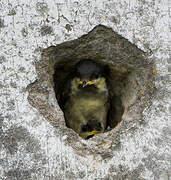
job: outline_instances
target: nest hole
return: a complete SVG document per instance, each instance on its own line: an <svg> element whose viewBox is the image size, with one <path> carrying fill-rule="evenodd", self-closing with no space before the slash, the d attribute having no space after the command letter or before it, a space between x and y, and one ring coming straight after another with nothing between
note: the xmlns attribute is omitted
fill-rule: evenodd
<svg viewBox="0 0 171 180"><path fill-rule="evenodd" d="M148 61L145 53L127 40L112 30L112 29L102 25L98 25L91 31L87 34L77 39L53 46L49 47L42 52L42 61L36 64L36 69L40 80L36 82L28 87L29 95L29 100L32 105L37 108L52 125L56 127L63 127L63 122L57 120L58 114L51 105L48 100L49 93L49 89L53 88L58 103L62 110L64 102L60 98L62 92L64 84L68 77L73 71L76 63L83 59L90 59L105 65L108 68L109 72L106 77L109 91L110 106L107 119L107 126L106 131L113 129L124 120L129 123L131 121L141 120L141 114L144 108L149 105L150 99L153 93L153 63ZM86 138L90 138L93 136L91 135Z"/></svg>
<svg viewBox="0 0 171 180"><path fill-rule="evenodd" d="M121 122L122 118L125 108L124 106L126 105L125 102L127 101L126 96L132 94L128 91L131 91L135 88L130 85L129 80L129 75L132 74L122 67L105 63L101 62L100 63L106 65L109 71L106 77L108 87L109 95L109 103L110 105L108 114L107 121L106 131L110 130L115 127L116 127L119 122ZM64 62L60 62L55 64L54 69L53 79L55 95L59 105L63 110L63 106L64 102L61 99L61 95L64 88L64 85L67 80L68 76L74 71L75 65L80 60L69 60L71 61ZM93 61L97 61L99 64L99 61L94 59L93 60ZM88 139L92 137L94 136L88 136ZM127 87L130 86L129 88Z"/></svg>

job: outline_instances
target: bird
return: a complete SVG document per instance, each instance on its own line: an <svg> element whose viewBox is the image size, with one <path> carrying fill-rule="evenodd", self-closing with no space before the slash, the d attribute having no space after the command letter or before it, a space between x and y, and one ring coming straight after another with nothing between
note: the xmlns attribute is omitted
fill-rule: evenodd
<svg viewBox="0 0 171 180"><path fill-rule="evenodd" d="M74 65L72 72L66 77L61 94L59 101L60 101L61 107L64 113L65 122L67 127L73 129L77 133L84 139L88 139L99 133L103 133L105 131L107 124L107 119L109 108L109 94L108 90L106 77L107 71L107 67L103 64L93 60L89 59L82 59Z"/></svg>

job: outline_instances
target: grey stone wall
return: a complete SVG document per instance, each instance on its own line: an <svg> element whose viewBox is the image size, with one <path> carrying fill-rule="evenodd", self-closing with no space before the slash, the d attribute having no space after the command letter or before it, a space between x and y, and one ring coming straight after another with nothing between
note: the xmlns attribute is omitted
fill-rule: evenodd
<svg viewBox="0 0 171 180"><path fill-rule="evenodd" d="M86 179L150 179L167 179L171 178L171 131L170 120L171 108L170 83L171 77L170 72L171 68L169 35L169 21L170 15L169 0L123 0L119 1L115 0L94 0L90 1L84 0L79 1L73 0L48 0L40 1L4 0L0 2L0 179L8 180L21 179L51 179ZM74 148L68 142L73 140L67 134L63 137L60 129L53 126L41 115L37 109L30 105L27 99L28 95L27 86L38 78L35 68L35 64L41 60L41 49L77 38L93 29L97 24L103 24L111 28L137 46L142 50L152 55L148 58L154 60L154 74L156 91L153 98L152 105L144 109L142 116L144 123L143 125L131 122L127 123L127 130L118 136L113 144L113 140L105 138L105 135L99 135L99 142L93 138L87 142L75 135L74 138ZM48 96L49 100L56 109L58 116L58 120L63 122L63 114L53 96ZM99 147L104 149L103 153L94 153ZM91 148L91 152L86 150Z"/></svg>

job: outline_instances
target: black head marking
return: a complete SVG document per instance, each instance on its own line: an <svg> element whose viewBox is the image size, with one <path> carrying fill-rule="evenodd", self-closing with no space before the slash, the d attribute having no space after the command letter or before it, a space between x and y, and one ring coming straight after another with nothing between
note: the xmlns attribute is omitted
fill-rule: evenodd
<svg viewBox="0 0 171 180"><path fill-rule="evenodd" d="M97 131L101 131L102 130L101 123L96 120L89 120L87 124L82 126L82 132L86 132Z"/></svg>
<svg viewBox="0 0 171 180"><path fill-rule="evenodd" d="M75 67L76 67L76 73L77 77L81 78L79 79L83 79L85 78L90 80L92 79L96 79L100 77L104 76L104 67L101 63L95 62L96 61L85 59L87 60L81 60L77 63Z"/></svg>

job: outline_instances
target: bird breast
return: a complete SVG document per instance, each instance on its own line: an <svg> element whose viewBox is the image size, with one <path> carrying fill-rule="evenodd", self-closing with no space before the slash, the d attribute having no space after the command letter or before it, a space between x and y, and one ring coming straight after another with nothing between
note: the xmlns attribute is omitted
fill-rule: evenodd
<svg viewBox="0 0 171 180"><path fill-rule="evenodd" d="M79 111L88 113L89 112L93 112L97 109L101 108L105 108L104 107L106 104L108 100L108 95L107 91L102 92L104 93L99 93L95 92L97 93L87 92L82 92L75 94L71 96L71 101L70 105L74 106L75 108L73 109L77 108L77 112L79 109Z"/></svg>

